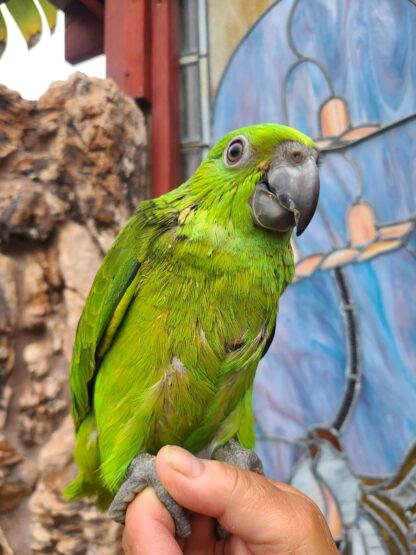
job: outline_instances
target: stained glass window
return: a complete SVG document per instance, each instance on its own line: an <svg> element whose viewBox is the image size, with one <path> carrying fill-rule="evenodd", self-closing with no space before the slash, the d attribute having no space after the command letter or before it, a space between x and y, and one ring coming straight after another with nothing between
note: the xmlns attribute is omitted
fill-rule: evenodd
<svg viewBox="0 0 416 555"><path fill-rule="evenodd" d="M322 151L321 196L318 213L307 231L293 244L296 255L296 278L281 300L276 337L255 378L255 406L258 436L257 449L265 463L267 474L292 483L315 499L327 517L342 554L370 555L414 553L416 528L416 309L412 290L416 279L416 6L408 0L283 0L262 5L259 16L245 31L227 63L215 93L212 127L212 142L230 130L248 124L268 121L288 124L314 137ZM210 29L211 40L215 40L215 30Z"/></svg>

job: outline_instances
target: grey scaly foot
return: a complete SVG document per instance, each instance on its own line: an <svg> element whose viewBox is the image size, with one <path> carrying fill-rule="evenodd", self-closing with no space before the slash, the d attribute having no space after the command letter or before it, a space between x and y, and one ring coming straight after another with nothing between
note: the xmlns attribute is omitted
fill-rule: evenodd
<svg viewBox="0 0 416 555"><path fill-rule="evenodd" d="M254 451L242 447L240 443L235 439L233 438L223 446L216 449L212 455L212 459L234 465L244 470L252 471L263 475L263 466L261 461ZM229 536L229 532L221 525L217 522L216 529L216 534L219 539L224 539Z"/></svg>
<svg viewBox="0 0 416 555"><path fill-rule="evenodd" d="M263 466L261 461L254 451L242 447L238 440L233 438L227 442L224 446L217 448L211 457L215 460L232 464L244 470L252 471L263 475Z"/></svg>
<svg viewBox="0 0 416 555"><path fill-rule="evenodd" d="M156 494L159 499L168 510L174 521L177 535L182 538L188 537L191 533L191 526L184 509L175 502L160 482L156 472L155 461L155 456L145 453L137 456L130 465L126 475L126 478L112 502L109 509L109 514L112 519L121 524L125 524L125 515L129 504L142 490L149 486L153 487Z"/></svg>

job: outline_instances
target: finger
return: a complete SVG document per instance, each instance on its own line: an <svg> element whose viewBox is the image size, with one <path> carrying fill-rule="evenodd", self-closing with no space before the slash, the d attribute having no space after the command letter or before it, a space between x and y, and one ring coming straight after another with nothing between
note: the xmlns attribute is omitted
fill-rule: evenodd
<svg viewBox="0 0 416 555"><path fill-rule="evenodd" d="M225 528L251 545L274 545L278 549L296 552L312 538L323 534L324 541L320 540L315 548L305 552L312 554L317 553L321 555L332 552L328 550L330 538L329 531L320 512L314 504L306 497L279 487L260 475L238 469L234 466L219 462L198 459L183 449L175 446L165 446L159 453L156 460L156 467L160 479L173 498L181 505L191 510L217 518Z"/></svg>
<svg viewBox="0 0 416 555"><path fill-rule="evenodd" d="M123 535L123 547L127 555L152 555L156 553L162 553L168 555L179 555L183 553L175 539L175 529L173 521L169 513L159 500L152 488L147 488L130 503L126 513L126 523Z"/></svg>
<svg viewBox="0 0 416 555"><path fill-rule="evenodd" d="M299 490L288 484L269 479L268 478L269 483L270 483L281 491L289 493L295 495L297 495L303 498L307 498L307 496Z"/></svg>
<svg viewBox="0 0 416 555"><path fill-rule="evenodd" d="M186 543L185 544L186 548L185 552L189 555L201 555L207 553L214 553L214 549L216 541L214 533L215 523L213 519L204 515L198 514L192 514L190 519L192 527L192 533L190 537L186 539Z"/></svg>
<svg viewBox="0 0 416 555"><path fill-rule="evenodd" d="M269 519L275 504L270 499L280 495L277 489L262 477L240 471L236 467L215 461L202 460L191 456L187 451L175 446L167 446L160 451L156 460L156 467L160 479L168 491L179 504L193 511L217 518L226 529L246 540L255 541L264 537L264 532L259 536L258 518L260 510L263 519ZM282 497L282 505L286 501Z"/></svg>

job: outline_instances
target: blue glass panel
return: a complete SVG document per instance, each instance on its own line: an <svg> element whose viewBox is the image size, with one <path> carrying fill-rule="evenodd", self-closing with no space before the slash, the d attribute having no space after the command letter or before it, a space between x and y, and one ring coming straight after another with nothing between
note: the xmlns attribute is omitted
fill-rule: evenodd
<svg viewBox="0 0 416 555"><path fill-rule="evenodd" d="M312 62L304 61L294 66L288 73L286 84L286 99L291 99L287 104L288 125L296 128L310 136L315 137L320 135L319 109L321 105L331 93L327 79L320 68ZM305 97L309 99L305 103Z"/></svg>
<svg viewBox="0 0 416 555"><path fill-rule="evenodd" d="M291 19L289 29L291 39L298 53L303 56L313 59L317 59L326 69L330 70L332 80L340 91L345 91L346 76L343 47L345 43L344 9L347 3L343 0L334 0L330 2L322 1L298 0Z"/></svg>
<svg viewBox="0 0 416 555"><path fill-rule="evenodd" d="M269 10L249 32L232 57L219 88L214 111L213 128L214 141L232 129L255 122L272 121L287 124L286 103L293 121L301 121L305 116L305 104L312 109L320 95L314 89L318 84L316 72L310 75L311 82L306 86L305 78L299 79L296 88L293 74L289 79L290 94L285 98L284 92L290 68L305 56L319 62L329 77L335 94L347 99L352 125L372 122L387 123L416 112L416 66L414 54L416 50L416 11L410 2L403 0L369 0L365 3L340 0L298 0L291 22L290 35L294 48L287 41L287 25L294 0L282 0ZM305 125L310 125L310 121L318 121L318 114L312 112ZM293 96L305 99L304 105L294 100ZM305 91L312 92L312 100Z"/></svg>
<svg viewBox="0 0 416 555"><path fill-rule="evenodd" d="M256 451L262 460L265 473L270 478L286 482L289 482L293 471L293 467L296 462L304 453L304 449L293 444L289 444L283 441L267 440L258 440L256 447Z"/></svg>
<svg viewBox="0 0 416 555"><path fill-rule="evenodd" d="M355 468L365 474L384 474L394 471L416 433L415 403L416 385L416 304L413 300L412 286L415 282L416 274L415 259L404 248L391 254L378 257L369 262L348 267L345 270L359 321L359 329L362 375L362 389L350 423L344 434L345 444Z"/></svg>
<svg viewBox="0 0 416 555"><path fill-rule="evenodd" d="M231 130L254 123L267 122L283 123L287 120L284 114L284 85L288 69L297 60L287 43L286 25L294 0L281 0L278 5L269 10L259 23L252 28L240 45L231 59L219 88L215 102L213 125L213 142ZM274 15L277 7L279 12Z"/></svg>
<svg viewBox="0 0 416 555"><path fill-rule="evenodd" d="M327 152L320 170L321 192L318 213L305 233L297 242L298 248L303 257L318 252L327 252L335 246L344 246L349 240L347 225L347 209L358 199L371 203L374 208L377 223L381 225L404 220L416 215L416 165L407 145L416 144L416 118L372 136L348 148L345 156L337 152Z"/></svg>
<svg viewBox="0 0 416 555"><path fill-rule="evenodd" d="M357 403L343 435L343 442L354 468L361 474L384 475L395 470L416 433L416 421L414 417L416 382L416 304L411 301L412 292L403 283L413 284L416 274L415 258L404 249L376 258L368 262L347 267L343 270L346 274L348 287L357 317L362 386ZM329 272L320 272L312 277L290 287L281 300L276 338L269 352L260 365L256 379L254 403L257 421L263 433L278 435L294 439L305 436L308 428L315 424L329 425L335 416L343 395L344 376L347 360L345 350L345 333L334 280ZM267 457L282 456L284 452L290 455L289 467L295 452L277 446L261 443L262 452L268 452Z"/></svg>
<svg viewBox="0 0 416 555"><path fill-rule="evenodd" d="M358 199L371 203L374 208L377 223L381 225L406 219L416 214L416 165L407 145L416 144L416 118L372 136L348 148L347 153L350 160L337 152L327 152L320 170L321 182L321 191L319 207L320 212L309 228L298 242L298 247L303 256L317 252L327 252L333 246L344 246L349 240L346 223L347 209Z"/></svg>
<svg viewBox="0 0 416 555"><path fill-rule="evenodd" d="M416 256L416 223L415 221L414 227L407 241L408 249L409 247L409 252Z"/></svg>
<svg viewBox="0 0 416 555"><path fill-rule="evenodd" d="M416 143L416 118L369 138L348 149L351 156L359 166L363 181L363 200L369 201L374 207L378 223L387 223L407 219L416 213L416 168L414 150Z"/></svg>
<svg viewBox="0 0 416 555"><path fill-rule="evenodd" d="M325 155L320 171L321 192L318 212L305 232L296 242L299 251L303 257L319 252L327 252L336 247L345 246L349 239L346 222L347 210L361 194L362 186L360 172L346 156L337 152L330 152Z"/></svg>
<svg viewBox="0 0 416 555"><path fill-rule="evenodd" d="M303 436L310 425L324 422L328 424L334 417L343 390L346 359L344 330L335 283L329 273L318 272L310 278L292 285L281 298L276 337L266 356L260 364L257 374L255 384L254 406L259 424L263 432L294 438Z"/></svg>
<svg viewBox="0 0 416 555"><path fill-rule="evenodd" d="M299 252L302 258L312 254L316 254L318 248L320 252L329 252L333 247L334 242L330 232L330 228L325 213L318 208L311 223L299 239L293 236L293 241L295 241L297 249Z"/></svg>
<svg viewBox="0 0 416 555"><path fill-rule="evenodd" d="M361 189L361 180L356 170L349 160L342 155L337 153L326 154L320 170L321 187L320 208L325 211L326 217L331 225L330 235L335 238L335 245L340 246L344 246L348 239L346 225L346 218L347 210L358 197ZM314 244L316 249L317 243Z"/></svg>
<svg viewBox="0 0 416 555"><path fill-rule="evenodd" d="M347 2L343 0L299 0L294 11L290 28L291 36L296 48L301 55L319 60L330 76L336 94L342 95L349 100L352 123L356 125L362 123L372 121L384 123L406 116L416 111L416 99L414 92L416 81L416 65L413 55L416 49L416 13L411 3L400 0L368 0L364 2Z"/></svg>

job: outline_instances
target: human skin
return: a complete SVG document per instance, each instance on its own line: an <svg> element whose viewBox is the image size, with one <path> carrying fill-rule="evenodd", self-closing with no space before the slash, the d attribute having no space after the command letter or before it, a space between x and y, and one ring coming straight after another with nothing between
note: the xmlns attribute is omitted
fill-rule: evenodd
<svg viewBox="0 0 416 555"><path fill-rule="evenodd" d="M253 472L243 471L233 466L220 462L196 458L182 448L174 446L165 446L159 451L156 461L157 472L162 483L173 498L181 505L191 511L192 536L183 540L176 540L173 519L149 487L134 499L127 510L125 530L123 536L123 547L127 555L223 555L334 555L338 553L322 513L310 499L297 490L285 484L271 480ZM215 519L231 533L230 537L224 540L217 540L214 533Z"/></svg>

